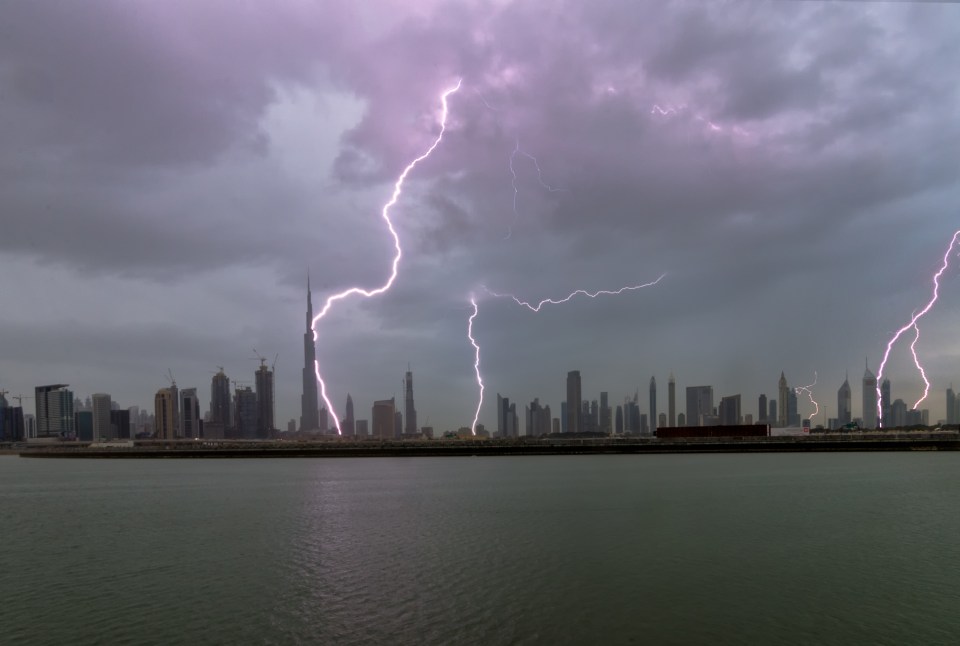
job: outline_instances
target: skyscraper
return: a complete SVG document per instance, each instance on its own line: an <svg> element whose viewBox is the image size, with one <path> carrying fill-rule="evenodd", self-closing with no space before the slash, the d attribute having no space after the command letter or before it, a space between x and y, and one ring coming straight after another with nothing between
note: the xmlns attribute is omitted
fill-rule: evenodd
<svg viewBox="0 0 960 646"><path fill-rule="evenodd" d="M611 409L609 405L608 392L603 390L600 394L600 431L605 434L609 435L612 431Z"/></svg>
<svg viewBox="0 0 960 646"><path fill-rule="evenodd" d="M671 428L676 426L676 386L673 374L671 372L668 382L668 424Z"/></svg>
<svg viewBox="0 0 960 646"><path fill-rule="evenodd" d="M649 387L649 410L650 428L651 434L655 435L657 426L657 393L655 377L651 376Z"/></svg>
<svg viewBox="0 0 960 646"><path fill-rule="evenodd" d="M232 426L230 383L229 379L225 374L221 367L218 372L214 375L211 381L210 422L219 425L224 429L228 428Z"/></svg>
<svg viewBox="0 0 960 646"><path fill-rule="evenodd" d="M712 417L713 413L713 390L712 386L693 386L686 389L686 422L688 426L701 426L704 418Z"/></svg>
<svg viewBox="0 0 960 646"><path fill-rule="evenodd" d="M303 385L301 401L300 431L314 431L319 428L318 385L315 369L316 354L314 336L312 328L313 319L312 296L310 286L309 272L307 282L307 297L306 330L303 337L304 345L304 365L302 375Z"/></svg>
<svg viewBox="0 0 960 646"><path fill-rule="evenodd" d="M248 386L236 389L235 394L236 425L235 430L236 437L243 439L253 439L257 438L258 406L257 394Z"/></svg>
<svg viewBox="0 0 960 646"><path fill-rule="evenodd" d="M345 416L343 432L346 436L353 436L357 435L354 408L354 404L351 396L348 392L345 410L346 416Z"/></svg>
<svg viewBox="0 0 960 646"><path fill-rule="evenodd" d="M160 388L155 395L155 418L154 437L167 440L175 439L177 426L176 411L175 403L176 399L176 395L172 388Z"/></svg>
<svg viewBox="0 0 960 646"><path fill-rule="evenodd" d="M740 424L741 418L741 397L738 393L738 395L722 397L720 403L718 412L721 425L726 425L730 426Z"/></svg>
<svg viewBox="0 0 960 646"><path fill-rule="evenodd" d="M67 389L67 384L56 384L35 387L36 425L36 438L49 438L72 437L74 433L73 393Z"/></svg>
<svg viewBox="0 0 960 646"><path fill-rule="evenodd" d="M412 435L418 433L417 419L417 415L414 403L412 373L408 365L408 370L405 375L404 383L405 399L405 413L404 432Z"/></svg>
<svg viewBox="0 0 960 646"><path fill-rule="evenodd" d="M837 420L840 427L842 428L852 422L852 394L847 375L845 379L838 391L837 396L838 400L837 407Z"/></svg>
<svg viewBox="0 0 960 646"><path fill-rule="evenodd" d="M616 407L615 422L615 431L617 435L622 435L624 432L623 408L620 404Z"/></svg>
<svg viewBox="0 0 960 646"><path fill-rule="evenodd" d="M572 433L578 433L583 430L582 417L581 377L579 371L569 371L567 377L567 394L566 398L567 408L567 432Z"/></svg>
<svg viewBox="0 0 960 646"><path fill-rule="evenodd" d="M886 377L881 384L880 415L880 426L885 427L891 418L892 413L891 404L892 406L891 393L891 381Z"/></svg>
<svg viewBox="0 0 960 646"><path fill-rule="evenodd" d="M255 374L256 398L256 437L262 439L270 437L273 433L275 427L274 418L275 407L274 400L274 372L265 365L265 361L261 360L261 364Z"/></svg>
<svg viewBox="0 0 960 646"><path fill-rule="evenodd" d="M93 441L104 441L113 439L111 432L110 423L111 398L109 394L97 393L92 396L93 420Z"/></svg>
<svg viewBox="0 0 960 646"><path fill-rule="evenodd" d="M767 417L768 407L767 398L765 394L760 394L758 401L758 422L767 422Z"/></svg>
<svg viewBox="0 0 960 646"><path fill-rule="evenodd" d="M394 439L395 409L395 403L393 398L386 400L379 400L374 402L372 409L371 421L372 423L372 437L381 440L390 440Z"/></svg>
<svg viewBox="0 0 960 646"><path fill-rule="evenodd" d="M958 424L957 415L957 399L951 383L951 385L946 391L946 414L945 419L948 424Z"/></svg>
<svg viewBox="0 0 960 646"><path fill-rule="evenodd" d="M196 388L185 388L180 391L180 404L181 426L183 437L188 439L200 437L200 406Z"/></svg>
<svg viewBox="0 0 960 646"><path fill-rule="evenodd" d="M777 422L777 426L781 427L785 427L789 426L789 390L786 378L782 370L778 385L778 394L779 408Z"/></svg>
<svg viewBox="0 0 960 646"><path fill-rule="evenodd" d="M878 426L878 404L877 381L876 377L870 371L867 363L865 363L865 371L863 379L863 387L862 402L863 410L862 414L863 418L863 427L866 429L876 429Z"/></svg>

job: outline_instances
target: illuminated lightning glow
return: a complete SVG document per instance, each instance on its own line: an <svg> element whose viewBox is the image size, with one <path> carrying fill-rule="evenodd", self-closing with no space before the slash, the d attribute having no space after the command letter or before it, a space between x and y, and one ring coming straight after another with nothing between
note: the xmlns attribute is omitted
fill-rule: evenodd
<svg viewBox="0 0 960 646"><path fill-rule="evenodd" d="M656 280L643 284L623 287L617 290L600 290L592 293L584 290L577 290L565 297L559 300L549 299L542 300L536 305L526 302L511 294L503 294L495 292L485 287L482 288L490 295L497 298L509 298L518 304L538 313L545 304L561 304L569 301L580 293L590 298L595 298L600 295L618 295L628 291L638 290L644 288L653 286L659 283L667 274L663 273Z"/></svg>
<svg viewBox="0 0 960 646"><path fill-rule="evenodd" d="M938 299L939 295L939 280L948 266L951 253L960 235L960 229L954 233L943 257L943 263L939 270L933 275L933 290L931 298L924 308L912 315L911 320L897 331L887 344L877 377L877 395L878 419L882 419L881 383L884 369L894 343L906 332L912 328L916 333L914 340L910 345L915 364L920 371L925 383L924 395L913 405L915 409L925 400L928 395L930 385L916 353L915 347L920 335L918 320L929 312Z"/></svg>
<svg viewBox="0 0 960 646"><path fill-rule="evenodd" d="M812 388L817 384L818 376L815 370L815 378L813 383L806 386L800 386L795 388L795 393L799 396L802 392L807 394L809 401L813 404L815 408L814 412L810 415L811 425L812 425L814 419L819 412L819 404L814 399L812 393Z"/></svg>
<svg viewBox="0 0 960 646"><path fill-rule="evenodd" d="M444 91L441 96L442 111L440 122L440 132L426 151L408 164L397 178L390 200L383 206L381 214L394 241L395 255L392 262L391 273L385 284L380 287L369 290L358 287L352 287L327 298L322 309L313 319L311 325L315 342L318 337L316 329L317 324L329 311L334 303L353 295L359 295L368 298L379 295L389 290L397 277L399 263L402 257L402 251L399 237L390 218L389 211L397 202L402 192L404 181L417 164L430 156L440 143L446 128L448 113L448 97L460 89L462 82L461 78L455 86ZM325 383L320 374L319 363L315 358L315 371L322 398L333 418L338 434L342 435L339 418L327 394Z"/></svg>
<svg viewBox="0 0 960 646"><path fill-rule="evenodd" d="M567 190L565 189L554 187L545 182L541 168L536 157L520 148L519 136L515 143L515 147L511 153L508 163L508 167L511 175L511 185L513 189L513 219L508 229L508 231L504 239L510 239L512 236L512 231L519 217L519 213L517 204L519 189L517 183L518 177L514 165L514 160L518 154L525 156L532 161L537 172L539 184L549 192L559 192Z"/></svg>
<svg viewBox="0 0 960 646"><path fill-rule="evenodd" d="M467 336L475 351L475 361L474 365L477 381L479 388L479 400L471 428L472 435L476 435L476 428L483 401L484 386L480 371L480 348L473 336L473 323L478 314L478 306L475 298L471 295L470 302L473 307L473 314L469 317L468 322Z"/></svg>

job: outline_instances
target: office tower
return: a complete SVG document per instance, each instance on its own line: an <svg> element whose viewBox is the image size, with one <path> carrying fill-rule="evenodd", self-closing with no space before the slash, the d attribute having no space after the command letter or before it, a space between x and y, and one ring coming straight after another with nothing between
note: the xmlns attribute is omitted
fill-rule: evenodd
<svg viewBox="0 0 960 646"><path fill-rule="evenodd" d="M354 408L354 404L351 396L348 392L345 410L346 416L345 415L342 431L345 436L355 436L357 432L356 432Z"/></svg>
<svg viewBox="0 0 960 646"><path fill-rule="evenodd" d="M668 420L667 422L670 427L676 427L676 386L673 374L671 372L668 382Z"/></svg>
<svg viewBox="0 0 960 646"><path fill-rule="evenodd" d="M599 404L597 400L592 400L590 404L589 411L590 420L589 429L590 431L595 433L599 432L600 426Z"/></svg>
<svg viewBox="0 0 960 646"><path fill-rule="evenodd" d="M625 422L628 432L639 434L643 432L645 424L642 423L642 417L638 403L636 401L632 401L627 403L629 414Z"/></svg>
<svg viewBox="0 0 960 646"><path fill-rule="evenodd" d="M256 437L262 439L267 438L273 435L275 428L274 416L275 412L275 400L274 371L266 366L265 360L261 360L261 364L255 373L256 403Z"/></svg>
<svg viewBox="0 0 960 646"><path fill-rule="evenodd" d="M394 398L387 400L378 400L373 403L371 419L372 423L371 429L373 438L381 440L390 440L394 438L394 421L395 405Z"/></svg>
<svg viewBox="0 0 960 646"><path fill-rule="evenodd" d="M561 404L561 413L560 417L561 423L561 433L568 433L568 419L567 404L564 400Z"/></svg>
<svg viewBox="0 0 960 646"><path fill-rule="evenodd" d="M111 398L109 394L97 393L92 396L93 428L93 441L104 441L113 439L111 434L110 423Z"/></svg>
<svg viewBox="0 0 960 646"><path fill-rule="evenodd" d="M497 437L505 438L510 436L510 425L511 427L510 410L511 405L508 397L503 397L498 392L497 397Z"/></svg>
<svg viewBox="0 0 960 646"><path fill-rule="evenodd" d="M23 410L21 406L13 407L9 405L0 393L0 441L5 442L17 442L25 440L25 430Z"/></svg>
<svg viewBox="0 0 960 646"><path fill-rule="evenodd" d="M566 390L567 394L566 398L567 406L567 432L572 433L578 433L582 431L582 416L581 377L579 371L569 371L567 377Z"/></svg>
<svg viewBox="0 0 960 646"><path fill-rule="evenodd" d="M29 414L24 414L24 439L32 439L36 438L36 419L35 415Z"/></svg>
<svg viewBox="0 0 960 646"><path fill-rule="evenodd" d="M946 414L945 419L948 424L958 424L957 415L957 399L951 383L951 385L946 391Z"/></svg>
<svg viewBox="0 0 960 646"><path fill-rule="evenodd" d="M210 422L220 425L224 428L231 428L232 422L230 388L230 381L221 368L213 377L211 383L210 418Z"/></svg>
<svg viewBox="0 0 960 646"><path fill-rule="evenodd" d="M758 414L757 421L764 424L767 420L768 405L767 398L765 394L761 394L758 399Z"/></svg>
<svg viewBox="0 0 960 646"><path fill-rule="evenodd" d="M518 428L519 424L518 417L516 410L516 403L511 403L509 407L508 426L508 436L514 438L518 437Z"/></svg>
<svg viewBox="0 0 960 646"><path fill-rule="evenodd" d="M180 391L180 409L182 436L187 439L200 438L200 406L196 388L185 388Z"/></svg>
<svg viewBox="0 0 960 646"><path fill-rule="evenodd" d="M111 437L115 439L132 439L134 436L132 432L130 420L130 411L127 409L115 409L110 411L110 415Z"/></svg>
<svg viewBox="0 0 960 646"><path fill-rule="evenodd" d="M615 415L615 433L618 435L622 435L624 432L624 425L623 408L621 405L617 405Z"/></svg>
<svg viewBox="0 0 960 646"><path fill-rule="evenodd" d="M410 434L418 434L417 415L414 403L412 374L408 365L408 370L405 375L404 384L405 397L404 401L405 411L405 415L404 432Z"/></svg>
<svg viewBox="0 0 960 646"><path fill-rule="evenodd" d="M863 413L863 429L876 429L878 426L878 406L877 379L870 371L868 366L865 362L865 371L863 379L863 390L862 399Z"/></svg>
<svg viewBox="0 0 960 646"><path fill-rule="evenodd" d="M891 381L885 377L881 385L880 413L879 426L882 427L886 426L891 417Z"/></svg>
<svg viewBox="0 0 960 646"><path fill-rule="evenodd" d="M551 431L551 419L549 406L541 406L537 397L526 408L526 427L525 432L528 437L538 437L542 435L548 435Z"/></svg>
<svg viewBox="0 0 960 646"><path fill-rule="evenodd" d="M649 387L649 416L652 434L656 434L657 416L657 394L655 377L651 376Z"/></svg>
<svg viewBox="0 0 960 646"><path fill-rule="evenodd" d="M686 389L686 422L688 426L702 426L704 418L709 418L713 416L713 391L712 386L693 386Z"/></svg>
<svg viewBox="0 0 960 646"><path fill-rule="evenodd" d="M789 389L783 370L778 383L778 400L780 404L779 409L779 413L777 419L777 426L781 427L785 427L789 426Z"/></svg>
<svg viewBox="0 0 960 646"><path fill-rule="evenodd" d="M68 438L74 436L74 426L73 393L67 389L67 384L56 384L35 387L36 422L36 438Z"/></svg>
<svg viewBox="0 0 960 646"><path fill-rule="evenodd" d="M369 425L368 420L362 419L355 421L355 434L358 439L367 439L369 435Z"/></svg>
<svg viewBox="0 0 960 646"><path fill-rule="evenodd" d="M93 411L79 410L74 413L74 425L76 438L83 442L91 442L94 440L93 421Z"/></svg>
<svg viewBox="0 0 960 646"><path fill-rule="evenodd" d="M309 274L308 272L307 290L306 330L303 337L304 345L304 366L302 372L303 389L302 387L300 427L300 431L314 431L320 428L318 397L318 384L315 369L315 347L314 334L312 328L313 319L312 298Z"/></svg>
<svg viewBox="0 0 960 646"><path fill-rule="evenodd" d="M901 399L897 399L891 403L891 414L892 422L891 426L894 428L903 428L906 424L907 414L908 410L905 402Z"/></svg>
<svg viewBox="0 0 960 646"><path fill-rule="evenodd" d="M767 423L773 426L776 422L778 418L778 413L777 400L771 398L768 405L769 409L767 417Z"/></svg>
<svg viewBox="0 0 960 646"><path fill-rule="evenodd" d="M657 428L665 428L667 425L667 414L662 412L658 414Z"/></svg>
<svg viewBox="0 0 960 646"><path fill-rule="evenodd" d="M255 439L257 436L257 396L253 389L248 386L235 389L235 436L239 439Z"/></svg>
<svg viewBox="0 0 960 646"><path fill-rule="evenodd" d="M837 390L837 422L842 428L853 421L853 395L850 386L850 381L849 376L845 376L839 390Z"/></svg>
<svg viewBox="0 0 960 646"><path fill-rule="evenodd" d="M684 413L680 413L678 416L678 420L677 421L679 426L684 427L682 426L686 426L686 418Z"/></svg>
<svg viewBox="0 0 960 646"><path fill-rule="evenodd" d="M600 394L600 427L601 432L607 435L611 434L612 430L612 424L611 411L608 398L608 392L602 391Z"/></svg>
<svg viewBox="0 0 960 646"><path fill-rule="evenodd" d="M403 434L403 416L402 411L396 410L394 414L394 438L401 438Z"/></svg>
<svg viewBox="0 0 960 646"><path fill-rule="evenodd" d="M176 396L171 388L160 388L155 395L155 408L154 437L158 439L170 440L175 439L177 430L176 408L175 406Z"/></svg>
<svg viewBox="0 0 960 646"><path fill-rule="evenodd" d="M640 414L639 419L639 431L640 435L645 436L650 435L650 429L648 423L647 414Z"/></svg>
<svg viewBox="0 0 960 646"><path fill-rule="evenodd" d="M738 393L738 395L722 397L719 406L719 421L721 425L730 426L740 424L741 414L741 397Z"/></svg>
<svg viewBox="0 0 960 646"><path fill-rule="evenodd" d="M798 397L795 389L791 388L788 392L787 420L788 426L795 427L801 426L801 419L798 410Z"/></svg>

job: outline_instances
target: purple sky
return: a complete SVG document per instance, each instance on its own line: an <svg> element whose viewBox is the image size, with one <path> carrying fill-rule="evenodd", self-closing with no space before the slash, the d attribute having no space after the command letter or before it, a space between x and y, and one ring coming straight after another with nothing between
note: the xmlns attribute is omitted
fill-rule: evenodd
<svg viewBox="0 0 960 646"><path fill-rule="evenodd" d="M442 430L470 424L477 394L466 330L470 295L486 287L532 300L647 282L668 274L656 287L529 312L505 300L481 299L475 333L481 345L488 398L479 421L492 425L497 391L523 404L538 396L559 412L567 370L580 369L586 399L606 390L615 404L656 375L663 402L670 371L679 387L712 383L716 397L742 393L745 413L754 413L759 392L774 397L781 369L793 386L820 379L814 394L836 415L836 391L849 369L858 416L864 357L876 372L888 337L930 298L930 280L960 219L960 38L960 7L950 4L773 2L421 2L272 2L8 2L0 26L0 261L0 388L29 395L38 384L66 382L81 396L108 391L122 405L151 406L169 367L182 387L198 386L205 409L211 375L221 364L232 378L252 383L254 348L277 361L277 425L299 415L305 269L311 266L315 303L350 285L378 287L388 275L393 245L379 215L397 174L437 136L440 93L460 79L444 141L411 175L393 216L406 253L393 291L377 300L344 302L321 324L317 352L340 414L348 391L365 418L373 400L401 394L406 363L413 365L420 422ZM940 302L922 322L920 350L932 382L931 419L943 418L944 389L960 375L956 322L960 311L960 273L954 265L945 271ZM894 395L913 403L923 385L902 342L888 365ZM508 163L519 139L521 150L538 158L548 192L529 157L515 156L516 195Z"/></svg>

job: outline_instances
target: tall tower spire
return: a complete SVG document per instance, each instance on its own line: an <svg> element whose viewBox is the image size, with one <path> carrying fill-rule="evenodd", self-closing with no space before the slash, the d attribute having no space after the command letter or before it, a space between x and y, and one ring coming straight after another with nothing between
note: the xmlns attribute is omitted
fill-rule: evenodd
<svg viewBox="0 0 960 646"><path fill-rule="evenodd" d="M306 329L303 339L304 345L304 365L302 374L303 382L303 388L301 400L301 407L300 428L301 432L309 432L319 430L325 433L326 429L320 429L320 418L318 406L318 386L315 369L315 348L314 333L312 328L313 318L312 298L311 294L309 268L308 266L307 277L307 296Z"/></svg>

